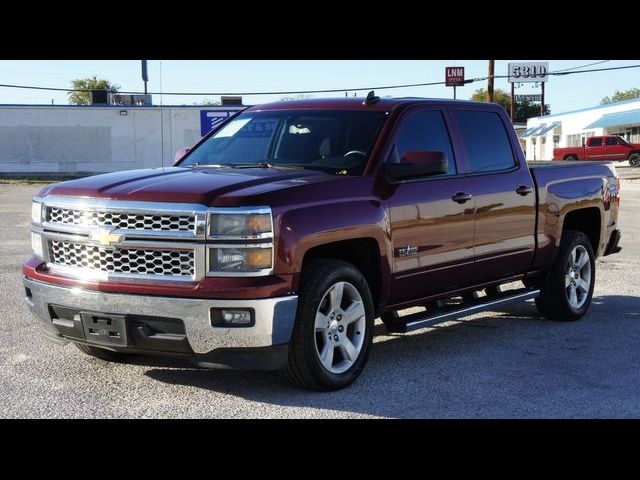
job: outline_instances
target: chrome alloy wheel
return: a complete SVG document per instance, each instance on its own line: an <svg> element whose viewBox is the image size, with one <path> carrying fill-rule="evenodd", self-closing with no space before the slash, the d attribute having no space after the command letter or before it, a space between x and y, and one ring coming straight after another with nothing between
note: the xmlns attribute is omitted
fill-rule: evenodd
<svg viewBox="0 0 640 480"><path fill-rule="evenodd" d="M353 285L347 282L338 282L330 287L323 296L318 308L315 319L315 343L317 355L325 369L334 374L340 374L348 370L354 363L358 357L364 345L366 322L365 308L361 295Z"/></svg>
<svg viewBox="0 0 640 480"><path fill-rule="evenodd" d="M582 245L578 245L572 250L566 270L565 279L565 285L567 298L571 307L575 309L581 308L588 299L592 278L592 274L591 263L588 252Z"/></svg>

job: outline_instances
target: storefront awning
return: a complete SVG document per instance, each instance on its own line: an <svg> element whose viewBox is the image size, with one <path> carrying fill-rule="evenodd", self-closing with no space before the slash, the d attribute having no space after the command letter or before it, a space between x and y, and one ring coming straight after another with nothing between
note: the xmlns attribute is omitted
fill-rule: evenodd
<svg viewBox="0 0 640 480"><path fill-rule="evenodd" d="M536 136L545 135L549 131L559 126L561 122L553 122L548 125L544 123L535 127L530 128L521 133L518 137L523 138L531 136Z"/></svg>
<svg viewBox="0 0 640 480"><path fill-rule="evenodd" d="M616 126L629 125L640 125L640 109L604 115L594 122L583 128L585 129L604 128Z"/></svg>
<svg viewBox="0 0 640 480"><path fill-rule="evenodd" d="M528 137L533 135L539 130L540 130L546 126L546 124L542 124L535 127L530 128L518 135L519 138L523 138Z"/></svg>
<svg viewBox="0 0 640 480"><path fill-rule="evenodd" d="M552 122L550 125L546 126L534 134L537 136L545 135L548 132L554 129L562 123L560 122Z"/></svg>

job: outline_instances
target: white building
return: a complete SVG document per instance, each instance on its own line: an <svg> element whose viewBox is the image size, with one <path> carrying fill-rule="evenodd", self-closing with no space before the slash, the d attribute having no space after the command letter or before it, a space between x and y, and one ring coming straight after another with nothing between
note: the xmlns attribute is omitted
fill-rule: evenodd
<svg viewBox="0 0 640 480"><path fill-rule="evenodd" d="M584 139L589 136L610 135L619 135L632 143L640 143L640 98L632 100L603 105L564 113L532 118L528 120L526 130L519 135L520 140L525 142L525 152L527 160L553 160L553 149L557 147L574 147L583 145Z"/></svg>
<svg viewBox="0 0 640 480"><path fill-rule="evenodd" d="M109 172L121 170L167 166L172 164L176 150L194 145L214 125L233 113L247 107L167 106L134 106L0 105L0 174L57 174L66 175Z"/></svg>

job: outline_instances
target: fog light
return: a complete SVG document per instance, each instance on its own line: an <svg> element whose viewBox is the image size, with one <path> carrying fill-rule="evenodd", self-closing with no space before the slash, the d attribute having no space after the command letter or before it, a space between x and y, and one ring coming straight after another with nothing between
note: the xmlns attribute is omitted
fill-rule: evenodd
<svg viewBox="0 0 640 480"><path fill-rule="evenodd" d="M236 326L234 327L251 326L254 324L254 313L253 309L225 309L213 308L211 317L213 326Z"/></svg>
<svg viewBox="0 0 640 480"><path fill-rule="evenodd" d="M225 323L231 324L242 325L246 325L251 324L251 312L247 310L222 310L222 317Z"/></svg>

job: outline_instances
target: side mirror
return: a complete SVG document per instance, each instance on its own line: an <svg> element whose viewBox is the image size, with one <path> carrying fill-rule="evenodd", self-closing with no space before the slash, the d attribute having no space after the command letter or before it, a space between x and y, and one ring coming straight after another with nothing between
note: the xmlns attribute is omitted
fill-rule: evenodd
<svg viewBox="0 0 640 480"><path fill-rule="evenodd" d="M182 148L177 150L174 157L174 161L173 163L174 165L184 157L190 150L190 148Z"/></svg>
<svg viewBox="0 0 640 480"><path fill-rule="evenodd" d="M409 151L404 154L399 163L385 163L385 169L387 176L390 181L398 181L435 175L448 174L448 161L444 153L440 151Z"/></svg>

